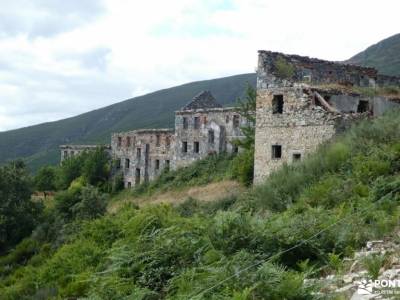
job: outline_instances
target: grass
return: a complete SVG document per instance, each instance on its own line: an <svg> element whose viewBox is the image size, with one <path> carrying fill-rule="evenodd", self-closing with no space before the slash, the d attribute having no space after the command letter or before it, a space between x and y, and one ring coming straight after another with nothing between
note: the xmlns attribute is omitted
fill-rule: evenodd
<svg viewBox="0 0 400 300"><path fill-rule="evenodd" d="M384 255L374 255L372 254L367 256L362 260L362 264L367 271L369 276L370 276L370 279L375 280L379 277L380 271L383 266L384 266L387 259Z"/></svg>
<svg viewBox="0 0 400 300"><path fill-rule="evenodd" d="M180 168L177 170L164 172L157 178L153 181L147 184L142 184L133 190L132 194L135 196L146 195L151 195L156 192L165 192L171 190L180 190L184 188L196 186L201 186L212 182L216 182L232 178L231 166L232 161L235 156L226 154L220 154L218 155L211 155L204 159L197 161L186 167Z"/></svg>

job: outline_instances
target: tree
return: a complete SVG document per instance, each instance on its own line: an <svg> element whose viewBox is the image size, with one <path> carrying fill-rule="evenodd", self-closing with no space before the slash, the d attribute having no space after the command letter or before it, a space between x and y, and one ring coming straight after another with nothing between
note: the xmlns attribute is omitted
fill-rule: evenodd
<svg viewBox="0 0 400 300"><path fill-rule="evenodd" d="M103 147L98 147L95 151L88 153L83 165L82 172L83 177L86 179L87 183L93 185L98 186L103 184L107 182L109 178L110 174L110 158L108 154Z"/></svg>
<svg viewBox="0 0 400 300"><path fill-rule="evenodd" d="M235 140L234 143L238 146L245 150L239 154L233 159L232 169L233 177L237 179L245 185L251 185L253 180L254 166L254 156L255 134L256 112L256 90L251 85L247 84L244 100L238 98L237 110L240 115L246 119L246 124L240 128L245 138Z"/></svg>
<svg viewBox="0 0 400 300"><path fill-rule="evenodd" d="M237 110L239 114L247 120L246 125L241 127L241 130L244 135L244 139L237 140L235 141L236 145L243 147L245 149L250 149L254 148L255 138L256 111L256 97L257 93L255 89L249 84L247 84L245 94L245 99L238 98L237 103Z"/></svg>
<svg viewBox="0 0 400 300"><path fill-rule="evenodd" d="M25 164L21 161L16 161L0 168L0 252L3 252L16 244L31 233L40 218L43 207L40 203L36 203L31 200L32 188L32 181L26 169Z"/></svg>
<svg viewBox="0 0 400 300"><path fill-rule="evenodd" d="M83 153L77 156L71 157L63 161L59 169L57 184L58 189L67 189L73 181L77 178L81 176L83 166L87 153Z"/></svg>
<svg viewBox="0 0 400 300"><path fill-rule="evenodd" d="M54 167L46 166L40 169L34 179L35 189L44 193L44 197L46 198L46 192L55 190L56 186L56 170Z"/></svg>

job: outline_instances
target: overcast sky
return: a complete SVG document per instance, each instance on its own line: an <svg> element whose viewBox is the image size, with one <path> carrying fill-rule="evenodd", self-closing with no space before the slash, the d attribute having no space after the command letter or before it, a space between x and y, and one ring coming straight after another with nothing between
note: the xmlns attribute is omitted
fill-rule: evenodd
<svg viewBox="0 0 400 300"><path fill-rule="evenodd" d="M344 60L380 40L400 32L399 10L400 0L212 0L32 0L0 0L0 131L7 130L68 117L153 91L193 81L220 77L255 71L258 50L263 49L310 56L332 60Z"/></svg>

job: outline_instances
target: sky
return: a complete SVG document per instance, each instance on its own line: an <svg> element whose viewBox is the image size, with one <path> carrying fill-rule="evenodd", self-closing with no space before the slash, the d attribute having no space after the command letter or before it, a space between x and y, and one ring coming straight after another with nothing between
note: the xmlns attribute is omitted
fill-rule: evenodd
<svg viewBox="0 0 400 300"><path fill-rule="evenodd" d="M69 117L150 92L193 81L209 79L256 71L257 51L261 49L309 56L338 61L347 59L371 45L385 38L400 32L399 16L400 0L271 0L116 0L0 0L0 131L4 131Z"/></svg>

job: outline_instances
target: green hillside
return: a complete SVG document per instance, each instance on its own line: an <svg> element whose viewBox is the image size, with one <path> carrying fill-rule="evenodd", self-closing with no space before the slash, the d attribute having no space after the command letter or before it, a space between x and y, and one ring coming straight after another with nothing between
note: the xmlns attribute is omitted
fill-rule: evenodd
<svg viewBox="0 0 400 300"><path fill-rule="evenodd" d="M6 256L0 257L0 299L96 299L100 300L141 299L172 299L176 300L225 299L245 300L256 299L287 300L312 299L350 299L339 295L327 295L326 288L332 284L332 280L321 286L314 280L326 275L352 270L354 252L365 246L366 241L387 238L396 240L400 210L400 114L394 112L373 120L365 120L335 140L321 147L318 152L299 163L284 167L272 174L265 183L233 198L201 203L192 198L177 206L161 204L141 207L129 204L113 214L88 216L76 212L93 211L103 198L92 188L80 186L78 182L73 183L69 189L56 195L54 208L50 206L37 229ZM218 180L229 175L231 160L211 156L186 168L172 172L170 178L159 178L155 183L159 190L176 188L183 185L198 184L208 177ZM386 262L395 261L397 254L387 253ZM378 263L377 272L381 272L385 262L372 257ZM375 272L372 267L365 277L374 279Z"/></svg>
<svg viewBox="0 0 400 300"><path fill-rule="evenodd" d="M246 82L255 85L256 78L255 74L242 74L234 76L190 83L175 87L162 90L142 96L137 97L74 117L62 120L0 133L0 163L17 158L25 158L31 169L35 169L39 166L50 163L55 165L59 159L58 145L72 143L109 143L111 133L121 131L142 128L149 128L172 127L174 123L174 112L190 101L192 97L203 90L210 90L218 101L225 106L234 103L243 93Z"/></svg>
<svg viewBox="0 0 400 300"><path fill-rule="evenodd" d="M396 34L373 45L349 59L347 63L355 64L363 66L367 66L376 68L379 72L383 74L396 76L400 76L400 34Z"/></svg>

